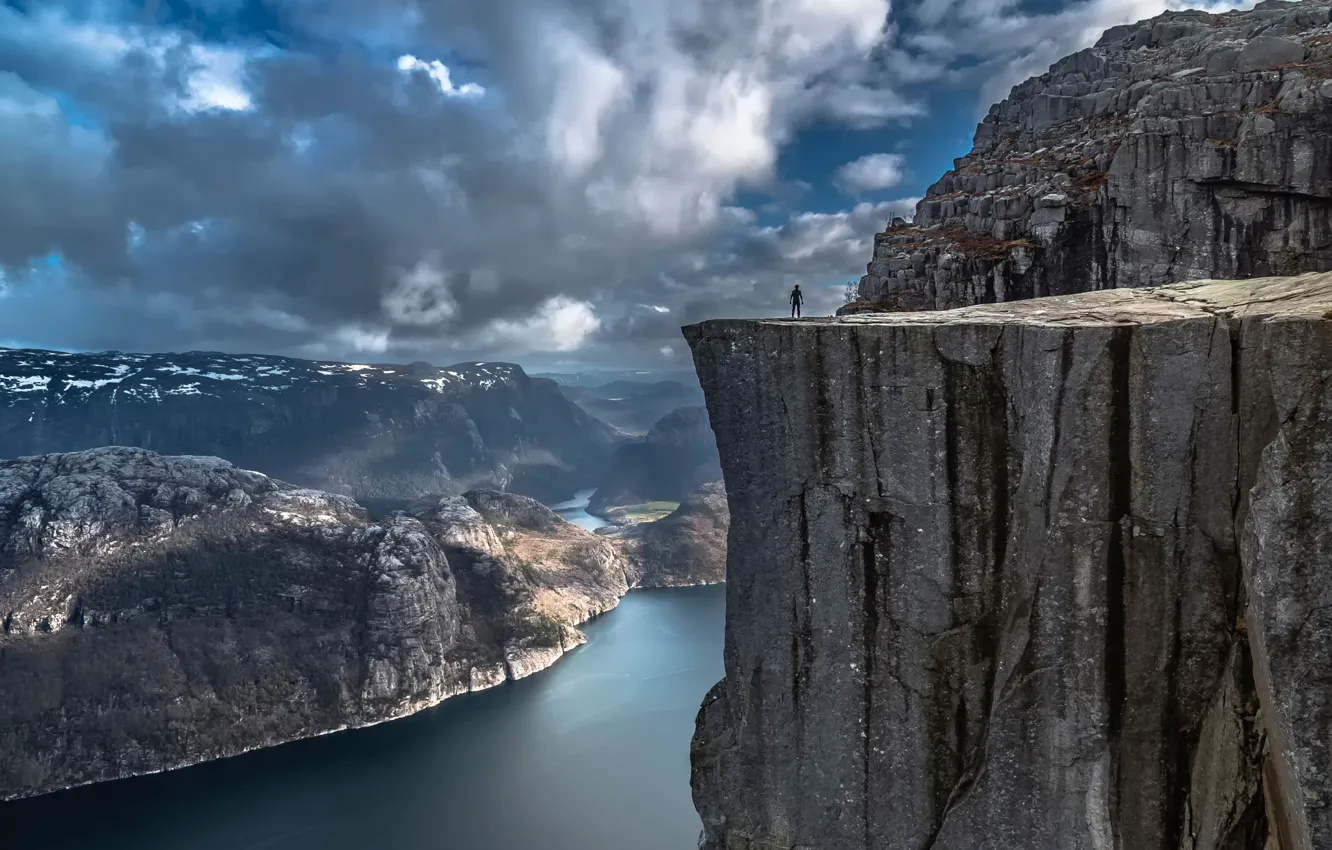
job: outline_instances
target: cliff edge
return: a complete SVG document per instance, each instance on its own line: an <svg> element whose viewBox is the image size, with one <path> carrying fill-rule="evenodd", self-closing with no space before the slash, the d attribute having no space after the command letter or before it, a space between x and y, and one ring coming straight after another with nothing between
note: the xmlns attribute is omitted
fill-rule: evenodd
<svg viewBox="0 0 1332 850"><path fill-rule="evenodd" d="M932 312L871 314L805 321L714 321L686 328L719 444L730 506L725 674L700 711L692 755L694 793L711 849L812 848L819 850L1109 850L1310 850L1332 846L1332 539L1332 273L1108 291Z"/></svg>
<svg viewBox="0 0 1332 850"><path fill-rule="evenodd" d="M1158 285L1203 278L1242 278L1332 270L1332 6L1325 0L1265 0L1253 10L1214 14L1197 11L1174 12L1107 31L1095 46L1061 59L1045 74L1016 85L1008 98L993 107L975 132L974 148L932 187L918 204L912 224L898 218L875 237L873 257L858 287L858 299L842 311L935 309L1103 289Z"/></svg>

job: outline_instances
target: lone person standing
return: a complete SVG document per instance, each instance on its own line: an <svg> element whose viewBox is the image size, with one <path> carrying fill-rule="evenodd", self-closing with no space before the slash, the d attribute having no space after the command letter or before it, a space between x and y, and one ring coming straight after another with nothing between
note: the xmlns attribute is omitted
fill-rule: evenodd
<svg viewBox="0 0 1332 850"><path fill-rule="evenodd" d="M803 304L803 296L798 284L794 286L790 295L791 311L792 318L800 317L801 313L801 308Z"/></svg>

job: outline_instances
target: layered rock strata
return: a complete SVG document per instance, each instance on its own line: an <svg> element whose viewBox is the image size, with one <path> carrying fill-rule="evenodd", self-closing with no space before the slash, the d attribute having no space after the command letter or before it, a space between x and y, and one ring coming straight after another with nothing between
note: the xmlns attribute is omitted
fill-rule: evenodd
<svg viewBox="0 0 1332 850"><path fill-rule="evenodd" d="M710 692L700 712L692 754L694 792L710 850L973 850L983 848L1037 850L1310 850L1332 846L1332 544L1332 274L1091 293L953 310L796 321L715 321L686 328L719 442L731 511L724 680Z"/></svg>
<svg viewBox="0 0 1332 850"><path fill-rule="evenodd" d="M1025 81L991 110L977 129L974 145L920 200L912 224L898 218L875 237L874 255L858 288L858 300L843 311L933 309L1112 288L1147 286L1204 278L1239 278L1332 270L1332 6L1325 0L1268 0L1247 13L1174 12L1107 31L1095 46L1062 59L1045 74Z"/></svg>
<svg viewBox="0 0 1332 850"><path fill-rule="evenodd" d="M487 490L428 500L376 522L350 498L295 487L215 458L163 456L140 449L117 447L0 461L0 800L169 768L405 715L460 693L486 688L540 670L585 639L573 626L615 606L636 576L616 543L578 529L531 499Z"/></svg>

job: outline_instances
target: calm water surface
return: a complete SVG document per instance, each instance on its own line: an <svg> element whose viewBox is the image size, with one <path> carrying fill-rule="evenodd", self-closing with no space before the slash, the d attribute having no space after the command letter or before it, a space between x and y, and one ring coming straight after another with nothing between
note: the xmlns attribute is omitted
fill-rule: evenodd
<svg viewBox="0 0 1332 850"><path fill-rule="evenodd" d="M549 506L564 519L589 531L594 531L598 528L609 525L606 521L588 514L586 510L591 496L596 490L590 489L577 492L572 500Z"/></svg>
<svg viewBox="0 0 1332 850"><path fill-rule="evenodd" d="M362 730L340 733L169 773L83 788L0 807L0 846L8 850L87 850L445 850L693 850L701 827L690 798L688 745L695 713L706 690L722 676L723 587L631 592L617 609L585 627L591 641L546 671L493 690L457 698L413 717Z"/></svg>

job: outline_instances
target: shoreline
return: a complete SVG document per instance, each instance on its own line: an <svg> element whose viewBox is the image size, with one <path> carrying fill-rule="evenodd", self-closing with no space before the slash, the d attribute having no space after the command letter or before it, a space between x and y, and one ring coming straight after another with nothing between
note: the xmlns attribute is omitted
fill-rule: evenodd
<svg viewBox="0 0 1332 850"><path fill-rule="evenodd" d="M499 678L478 678L478 673L484 674L483 668L472 666L469 681L483 683L478 686L470 686L377 719L320 730L283 740L249 746L207 758L187 760L157 768L90 780L34 793L0 797L0 812L4 812L4 806L100 785L162 774L239 757L252 753L347 732L353 732L412 717L454 699L491 690L523 680L550 669L563 658L586 643L585 635L583 640L568 646L543 648L544 662L517 676L513 675L508 658L492 664L493 672L500 672ZM721 585L725 582L701 582L687 585L635 585L627 588L626 593L616 598L616 605L568 625L575 630L615 611L626 596L636 591L657 591Z"/></svg>

